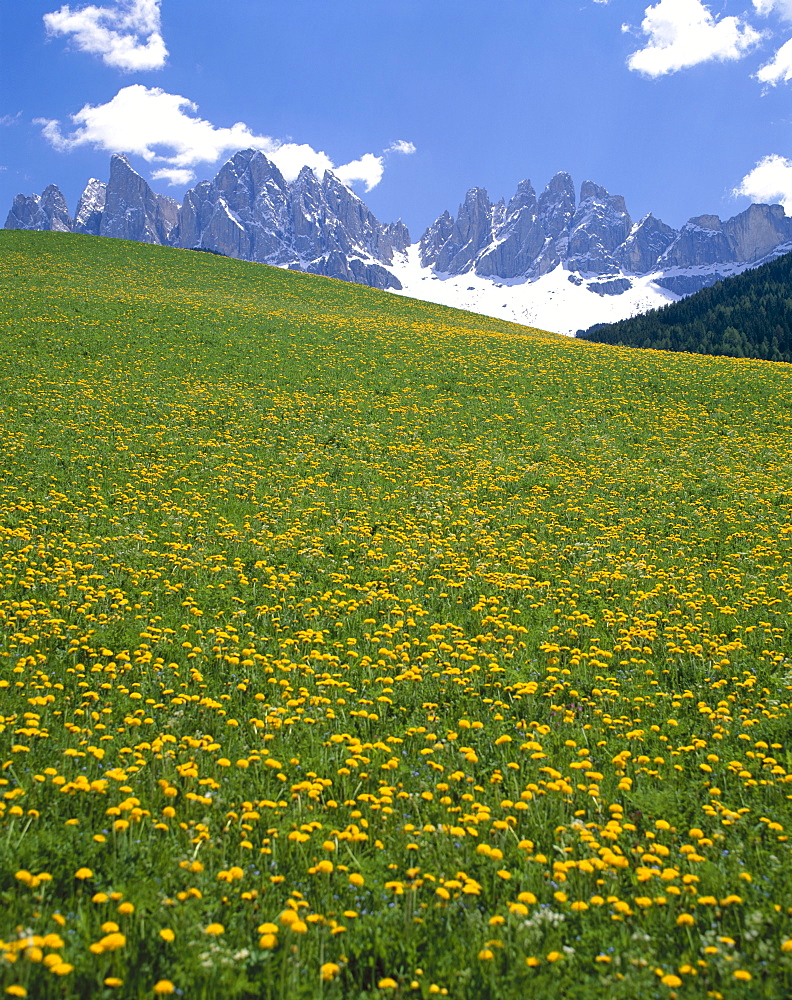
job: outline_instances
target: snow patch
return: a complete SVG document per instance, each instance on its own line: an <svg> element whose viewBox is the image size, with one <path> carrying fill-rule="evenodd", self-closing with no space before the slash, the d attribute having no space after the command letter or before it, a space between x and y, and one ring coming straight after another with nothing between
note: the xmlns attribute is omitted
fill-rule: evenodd
<svg viewBox="0 0 792 1000"><path fill-rule="evenodd" d="M630 277L631 289L617 295L602 295L591 291L583 284L570 283L570 273L560 265L550 272L535 279L520 278L492 280L469 271L461 275L441 274L421 265L418 244L412 244L405 253L396 253L390 269L401 282L403 289L394 293L419 299L570 336L597 323L614 322L678 300L679 296L654 284L651 275Z"/></svg>

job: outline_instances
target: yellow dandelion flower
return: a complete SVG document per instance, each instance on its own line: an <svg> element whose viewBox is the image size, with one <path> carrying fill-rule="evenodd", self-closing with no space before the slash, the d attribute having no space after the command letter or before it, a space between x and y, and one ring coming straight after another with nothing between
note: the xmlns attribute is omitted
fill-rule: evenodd
<svg viewBox="0 0 792 1000"><path fill-rule="evenodd" d="M102 951L113 951L124 947L126 943L126 938L124 934L113 932L102 938L99 943L102 947Z"/></svg>
<svg viewBox="0 0 792 1000"><path fill-rule="evenodd" d="M333 962L325 962L320 968L320 976L323 981L327 982L332 980L340 971L340 966Z"/></svg>

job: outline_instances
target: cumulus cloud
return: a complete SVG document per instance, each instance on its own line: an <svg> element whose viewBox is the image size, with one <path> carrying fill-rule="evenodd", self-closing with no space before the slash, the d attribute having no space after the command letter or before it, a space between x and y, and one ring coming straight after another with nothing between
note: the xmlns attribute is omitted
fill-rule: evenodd
<svg viewBox="0 0 792 1000"><path fill-rule="evenodd" d="M74 8L65 3L59 10L44 15L43 19L48 34L70 37L79 50L101 56L106 65L128 72L158 69L165 65L168 53L161 33L160 0L118 0L114 6L85 6Z"/></svg>
<svg viewBox="0 0 792 1000"><path fill-rule="evenodd" d="M395 140L379 155L368 153L359 158L340 167L334 168L334 172L342 182L348 185L359 181L365 185L365 190L369 191L379 183L384 172L386 156L392 153L403 155L410 155L416 152L416 146L411 142L403 140Z"/></svg>
<svg viewBox="0 0 792 1000"><path fill-rule="evenodd" d="M788 82L792 77L792 39L779 48L772 59L757 70L756 77L760 82L773 86L782 82Z"/></svg>
<svg viewBox="0 0 792 1000"><path fill-rule="evenodd" d="M738 17L730 16L717 19L702 0L661 0L656 4L647 8L641 29L647 39L647 44L628 58L629 68L650 77L657 77L712 60L735 60L740 58L760 40L762 35Z"/></svg>
<svg viewBox="0 0 792 1000"><path fill-rule="evenodd" d="M400 139L379 155L368 153L348 163L336 166L325 152L316 150L310 145L283 141L254 133L244 122L238 122L229 127L218 127L196 115L197 105L185 97L137 84L123 88L106 104L96 106L86 105L71 117L72 131L65 132L58 120L36 119L45 137L56 150L64 152L83 146L138 155L156 167L151 177L175 184L186 184L195 179L195 166L215 163L224 155L248 147L260 148L276 165L288 181L294 180L306 164L320 176L327 170L332 171L346 184L362 181L368 191L379 183L383 174L386 155L391 151L404 154L415 152L413 144Z"/></svg>
<svg viewBox="0 0 792 1000"><path fill-rule="evenodd" d="M384 170L384 156L368 153L357 159L333 170L339 179L348 186L359 180L363 183L367 192L380 183Z"/></svg>
<svg viewBox="0 0 792 1000"><path fill-rule="evenodd" d="M764 157L742 180L739 186L732 191L735 196L746 196L756 203L781 203L788 215L792 215L792 160L776 154Z"/></svg>

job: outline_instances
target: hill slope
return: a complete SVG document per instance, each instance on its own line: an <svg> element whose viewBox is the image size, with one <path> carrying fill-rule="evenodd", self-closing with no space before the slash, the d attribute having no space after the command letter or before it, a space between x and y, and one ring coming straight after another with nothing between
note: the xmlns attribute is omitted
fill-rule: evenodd
<svg viewBox="0 0 792 1000"><path fill-rule="evenodd" d="M0 233L0 939L0 990L11 996L257 998L288 1000L446 996L459 1000L503 1000L792 995L790 661L792 367L763 362L632 351L556 337L338 282L179 250L45 233Z"/></svg>
<svg viewBox="0 0 792 1000"><path fill-rule="evenodd" d="M615 323L593 327L577 336L590 341L638 347L790 362L792 358L792 253L745 273L728 278L681 301L633 318Z"/></svg>

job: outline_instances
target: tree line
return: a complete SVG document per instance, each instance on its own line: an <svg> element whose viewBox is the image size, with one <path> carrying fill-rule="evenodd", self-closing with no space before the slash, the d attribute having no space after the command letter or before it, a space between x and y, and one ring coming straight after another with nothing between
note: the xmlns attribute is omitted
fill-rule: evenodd
<svg viewBox="0 0 792 1000"><path fill-rule="evenodd" d="M792 252L757 268L723 280L684 299L632 318L609 324L599 324L577 334L580 339L614 345L777 361L792 362Z"/></svg>

